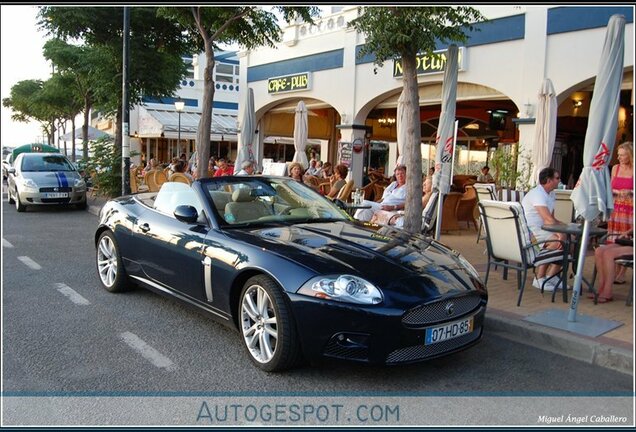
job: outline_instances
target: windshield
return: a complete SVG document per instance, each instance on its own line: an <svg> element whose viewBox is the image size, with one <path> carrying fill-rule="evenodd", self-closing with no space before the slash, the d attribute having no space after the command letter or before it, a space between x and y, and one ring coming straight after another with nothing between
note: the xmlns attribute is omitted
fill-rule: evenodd
<svg viewBox="0 0 636 432"><path fill-rule="evenodd" d="M288 178L276 177L233 177L232 176L205 180L204 185L214 206L220 217L221 221L230 226L259 225L278 223L283 224L349 220L348 216L328 199L324 197L309 187Z"/></svg>
<svg viewBox="0 0 636 432"><path fill-rule="evenodd" d="M75 171L74 167L71 164L64 156L58 155L54 155L46 156L34 154L25 154L22 159L21 168L22 172L42 172Z"/></svg>

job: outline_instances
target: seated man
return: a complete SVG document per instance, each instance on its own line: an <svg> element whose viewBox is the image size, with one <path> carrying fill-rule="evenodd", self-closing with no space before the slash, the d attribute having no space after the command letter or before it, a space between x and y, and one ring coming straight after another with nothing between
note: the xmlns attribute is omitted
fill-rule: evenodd
<svg viewBox="0 0 636 432"><path fill-rule="evenodd" d="M381 210L394 212L398 210L403 210L407 192L405 183L406 181L406 167L403 165L397 165L394 173L397 180L387 186L384 191L381 201L379 202L364 200L361 205L364 206L369 206L372 208L366 209L358 209L355 214L354 218L361 221L370 221L377 210Z"/></svg>
<svg viewBox="0 0 636 432"><path fill-rule="evenodd" d="M555 195L553 191L557 188L560 180L560 173L548 166L539 172L539 184L527 193L521 202L529 230L539 244L543 244L541 247L551 249L561 249L562 245L555 240L565 241L565 234L547 232L541 228L544 225L562 223L554 217ZM536 276L533 282L533 286L540 289L546 279L556 274L561 271L561 266L556 264L547 264L536 267ZM562 288L555 281L556 277L547 281L544 288L545 291L552 291L556 288Z"/></svg>
<svg viewBox="0 0 636 432"><path fill-rule="evenodd" d="M488 166L484 166L481 170L482 174L477 177L477 182L480 183L494 183L494 179L490 173L489 175L489 168Z"/></svg>

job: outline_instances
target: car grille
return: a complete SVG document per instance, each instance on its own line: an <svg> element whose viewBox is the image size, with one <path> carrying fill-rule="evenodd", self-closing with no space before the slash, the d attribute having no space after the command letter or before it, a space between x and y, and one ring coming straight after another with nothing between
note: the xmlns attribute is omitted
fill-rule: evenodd
<svg viewBox="0 0 636 432"><path fill-rule="evenodd" d="M72 187L48 187L44 188L40 188L39 191L42 192L72 192Z"/></svg>
<svg viewBox="0 0 636 432"><path fill-rule="evenodd" d="M346 347L339 344L333 338L325 348L324 353L325 356L333 357L342 359L357 360L368 360L368 347Z"/></svg>
<svg viewBox="0 0 636 432"><path fill-rule="evenodd" d="M392 364L415 361L433 357L449 352L453 351L478 339L481 334L481 326L466 335L429 345L417 345L396 350L387 355L386 364Z"/></svg>
<svg viewBox="0 0 636 432"><path fill-rule="evenodd" d="M459 297L453 297L429 304L419 306L406 312L402 319L402 323L409 326L418 325L416 326L428 325L439 322L443 322L466 314L478 308L482 301L481 297L476 293ZM452 313L447 312L452 308Z"/></svg>

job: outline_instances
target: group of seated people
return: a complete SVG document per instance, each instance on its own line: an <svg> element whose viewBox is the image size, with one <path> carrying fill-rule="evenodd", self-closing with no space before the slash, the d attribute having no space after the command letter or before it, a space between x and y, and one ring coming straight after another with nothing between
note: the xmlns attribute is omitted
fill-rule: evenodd
<svg viewBox="0 0 636 432"><path fill-rule="evenodd" d="M318 161L312 158L309 162L309 167L306 171L301 164L297 162L292 162L288 167L288 176L298 182L308 185L327 197L331 199L335 199L346 184L346 178L348 174L348 167L343 164L339 164L332 168L331 163L326 162L318 168ZM324 189L320 187L321 184L328 185L328 187Z"/></svg>
<svg viewBox="0 0 636 432"><path fill-rule="evenodd" d="M555 196L553 192L557 188L560 181L560 172L548 166L539 172L539 184L527 193L521 203L529 230L541 249L562 249L566 234L545 231L541 226L562 223L569 223L569 221L559 221L554 216ZM589 293L588 298L597 299L599 303L605 303L612 300L612 285L621 282L615 280L616 265L614 260L619 257L627 255L633 255L633 227L616 234L617 240L611 240L595 249L595 264L599 277L599 281L597 293ZM562 268L560 264L548 264L536 267L533 286L540 289L542 285L545 291L552 291L563 288L562 281L557 282L555 276L561 272Z"/></svg>

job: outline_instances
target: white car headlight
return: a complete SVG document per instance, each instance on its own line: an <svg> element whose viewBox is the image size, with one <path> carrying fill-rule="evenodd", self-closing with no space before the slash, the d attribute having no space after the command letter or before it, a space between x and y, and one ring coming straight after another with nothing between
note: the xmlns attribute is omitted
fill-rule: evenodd
<svg viewBox="0 0 636 432"><path fill-rule="evenodd" d="M74 185L75 188L79 188L81 189L86 187L85 181L83 179L79 178L75 180Z"/></svg>
<svg viewBox="0 0 636 432"><path fill-rule="evenodd" d="M28 178L23 178L22 184L25 189L37 192L39 190L37 184L32 179Z"/></svg>
<svg viewBox="0 0 636 432"><path fill-rule="evenodd" d="M322 276L314 278L304 285L298 292L300 294L343 302L350 303L374 305L379 304L383 301L383 296L381 291L371 283L361 278L351 275L336 275L332 276Z"/></svg>

